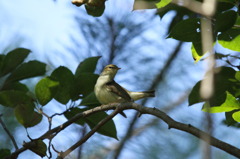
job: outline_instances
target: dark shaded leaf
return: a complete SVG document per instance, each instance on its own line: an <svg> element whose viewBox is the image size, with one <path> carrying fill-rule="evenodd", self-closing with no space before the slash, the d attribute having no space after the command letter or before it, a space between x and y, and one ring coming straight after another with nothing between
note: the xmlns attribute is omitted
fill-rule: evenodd
<svg viewBox="0 0 240 159"><path fill-rule="evenodd" d="M35 88L35 93L37 98L39 102L42 106L46 105L54 96L56 94L58 86L59 86L59 82L53 80L48 77L41 79L37 84Z"/></svg>
<svg viewBox="0 0 240 159"><path fill-rule="evenodd" d="M8 85L1 90L16 90L20 91L25 92L25 93L29 91L28 87L26 85L19 82L15 82L11 83L10 85Z"/></svg>
<svg viewBox="0 0 240 159"><path fill-rule="evenodd" d="M96 106L100 106L101 105L99 101L98 101L94 92L90 93L89 95L82 99L81 103L80 104L80 105L85 106L92 106L90 107Z"/></svg>
<svg viewBox="0 0 240 159"><path fill-rule="evenodd" d="M34 108L35 105L32 103L24 103L26 104L21 104L16 107L15 106L14 113L19 123L23 125L25 127L29 127L29 125L31 125L32 120L33 116Z"/></svg>
<svg viewBox="0 0 240 159"><path fill-rule="evenodd" d="M117 131L114 123L113 120L110 120L100 128L96 131L99 133L103 135L108 136L114 138L118 140L117 135ZM85 120L90 127L91 129L95 127L99 122L100 121L107 117L108 115L107 113L103 112L99 112L94 114L93 114L89 116L86 118L85 119Z"/></svg>
<svg viewBox="0 0 240 159"><path fill-rule="evenodd" d="M231 28L233 28L231 27L235 24L237 17L237 13L235 11L231 10L218 15L216 19L215 27L215 31L218 32L223 32Z"/></svg>
<svg viewBox="0 0 240 159"><path fill-rule="evenodd" d="M0 159L3 159L8 156L11 155L11 151L8 149L0 149Z"/></svg>
<svg viewBox="0 0 240 159"><path fill-rule="evenodd" d="M11 82L16 81L17 81L29 78L38 76L43 75L45 74L46 70L46 64L43 63L38 61L30 61L26 63L25 63L20 66L15 70L12 73L7 79L8 83L10 80Z"/></svg>
<svg viewBox="0 0 240 159"><path fill-rule="evenodd" d="M81 110L83 109L76 108L74 108L64 114L64 116L68 119L70 119L77 114L84 112ZM78 120L74 123L81 125L82 126L86 123L84 119L82 118Z"/></svg>
<svg viewBox="0 0 240 159"><path fill-rule="evenodd" d="M91 93L92 91L93 93L94 87L99 76L95 74L89 73L82 73L80 74L76 77L76 91L78 94L82 94L84 97Z"/></svg>
<svg viewBox="0 0 240 159"><path fill-rule="evenodd" d="M76 68L75 75L76 77L80 75L82 73L94 73L94 72L96 68L97 63L99 59L101 56L96 56L98 57L91 57L86 59L78 65L77 70Z"/></svg>
<svg viewBox="0 0 240 159"><path fill-rule="evenodd" d="M10 107L14 107L13 108L19 105L33 102L33 99L24 93L25 92L14 90L8 90L4 91L1 91L0 94L0 104L4 106Z"/></svg>
<svg viewBox="0 0 240 159"><path fill-rule="evenodd" d="M42 119L42 115L38 113L33 110L34 106L34 104L32 103L27 103L29 104L20 105L15 108L14 111L16 117L18 122L23 125L23 126L27 128L28 127L32 127L40 123Z"/></svg>
<svg viewBox="0 0 240 159"><path fill-rule="evenodd" d="M30 150L37 154L41 157L45 157L46 155L47 147L45 143L41 140L37 140L36 142L35 140L35 144L36 145L29 147Z"/></svg>
<svg viewBox="0 0 240 159"><path fill-rule="evenodd" d="M167 37L169 38L173 38L177 40L188 42L192 42L199 41L201 40L200 27L200 22L199 18L191 18L184 20L175 25L171 31L169 36Z"/></svg>
<svg viewBox="0 0 240 159"><path fill-rule="evenodd" d="M56 69L55 69L51 75L51 78L59 82L58 89L55 95L54 94L54 99L55 99L59 102L63 104L66 104L73 96L75 85L75 77L69 69L65 67L61 66Z"/></svg>
<svg viewBox="0 0 240 159"><path fill-rule="evenodd" d="M216 12L220 12L220 13L224 11L228 10L234 7L235 5L235 4L234 0L232 1L229 0L224 2L219 2L217 3L217 7Z"/></svg>
<svg viewBox="0 0 240 159"><path fill-rule="evenodd" d="M82 125L85 123L87 123L90 127L91 129L95 127L100 121L108 116L108 114L104 112L98 112L96 113L91 115L83 118L77 121L76 123ZM117 139L117 133L115 125L113 121L114 120L110 120L100 128L96 131L99 133L103 135L111 137ZM84 109L75 108L71 110L71 111L64 115L69 119L75 115L79 113L81 113L89 109L84 108Z"/></svg>
<svg viewBox="0 0 240 159"><path fill-rule="evenodd" d="M88 14L94 16L95 17L99 17L104 13L105 7L105 3L104 3L101 5L96 6L92 5L84 5L86 10Z"/></svg>
<svg viewBox="0 0 240 159"><path fill-rule="evenodd" d="M236 112L239 110L233 110L235 111L227 112L225 114L226 121L225 121L228 126L233 125L235 125L237 122L233 119L232 115L234 115L232 114Z"/></svg>
<svg viewBox="0 0 240 159"><path fill-rule="evenodd" d="M28 55L30 52L30 50L22 48L18 48L8 53L4 58L1 65L0 77L3 76L12 71L20 65Z"/></svg>

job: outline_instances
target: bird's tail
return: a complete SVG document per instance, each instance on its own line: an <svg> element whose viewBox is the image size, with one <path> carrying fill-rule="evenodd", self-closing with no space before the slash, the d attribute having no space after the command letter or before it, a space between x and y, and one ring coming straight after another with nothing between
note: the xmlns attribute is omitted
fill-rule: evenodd
<svg viewBox="0 0 240 159"><path fill-rule="evenodd" d="M130 97L135 101L146 97L155 97L155 91L144 91L142 92L129 92Z"/></svg>

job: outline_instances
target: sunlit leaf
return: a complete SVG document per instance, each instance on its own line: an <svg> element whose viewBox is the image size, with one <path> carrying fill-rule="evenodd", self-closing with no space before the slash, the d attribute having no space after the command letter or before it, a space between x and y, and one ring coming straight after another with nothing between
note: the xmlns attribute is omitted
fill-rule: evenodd
<svg viewBox="0 0 240 159"><path fill-rule="evenodd" d="M55 69L51 75L51 78L59 82L58 89L55 95L54 94L54 99L55 99L59 102L63 104L65 104L72 98L73 94L73 90L75 86L75 78L73 74L68 68L61 66L56 69Z"/></svg>
<svg viewBox="0 0 240 159"><path fill-rule="evenodd" d="M239 82L240 80L240 71L237 71L235 75L235 77Z"/></svg>
<svg viewBox="0 0 240 159"><path fill-rule="evenodd" d="M200 42L193 42L192 45L191 49L193 58L195 62L198 62L203 56L202 47L202 43Z"/></svg>
<svg viewBox="0 0 240 159"><path fill-rule="evenodd" d="M240 122L240 111L236 111L238 112L234 112L232 115L233 119L238 122Z"/></svg>
<svg viewBox="0 0 240 159"><path fill-rule="evenodd" d="M170 3L171 3L172 0L159 0L161 1L156 4L157 8L161 8L164 7Z"/></svg>
<svg viewBox="0 0 240 159"><path fill-rule="evenodd" d="M59 84L59 82L53 80L48 77L41 79L37 84L35 88L35 93L38 100L40 104L44 106L45 105L51 100L52 100L57 91L57 88Z"/></svg>
<svg viewBox="0 0 240 159"><path fill-rule="evenodd" d="M227 96L225 101L222 105L218 106L212 106L210 107L206 105L208 104L205 104L202 110L203 111L211 113L229 112L237 109L240 109L240 104L238 100L231 94L228 92L227 91Z"/></svg>
<svg viewBox="0 0 240 159"><path fill-rule="evenodd" d="M222 33L218 36L218 43L224 47L230 49L234 51L240 51L240 29L231 29L227 31Z"/></svg>
<svg viewBox="0 0 240 159"><path fill-rule="evenodd" d="M30 52L30 50L22 48L18 48L14 50L9 52L3 59L1 66L0 73L0 77L7 74L8 73L12 71L20 65L28 55Z"/></svg>

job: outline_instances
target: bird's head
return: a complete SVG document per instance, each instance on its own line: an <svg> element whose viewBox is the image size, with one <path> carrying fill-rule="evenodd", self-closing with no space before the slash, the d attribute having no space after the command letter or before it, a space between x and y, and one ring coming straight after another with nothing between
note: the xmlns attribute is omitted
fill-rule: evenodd
<svg viewBox="0 0 240 159"><path fill-rule="evenodd" d="M112 78L114 78L119 69L122 69L116 66L117 65L110 64L106 66L105 67L102 72L101 75L108 75Z"/></svg>

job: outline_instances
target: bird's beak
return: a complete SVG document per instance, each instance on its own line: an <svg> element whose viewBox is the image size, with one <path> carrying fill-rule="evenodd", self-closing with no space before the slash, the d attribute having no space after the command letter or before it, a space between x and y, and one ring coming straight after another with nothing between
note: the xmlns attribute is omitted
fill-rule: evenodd
<svg viewBox="0 0 240 159"><path fill-rule="evenodd" d="M117 70L118 70L122 68L117 68Z"/></svg>

